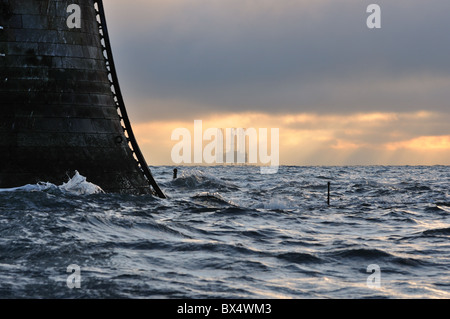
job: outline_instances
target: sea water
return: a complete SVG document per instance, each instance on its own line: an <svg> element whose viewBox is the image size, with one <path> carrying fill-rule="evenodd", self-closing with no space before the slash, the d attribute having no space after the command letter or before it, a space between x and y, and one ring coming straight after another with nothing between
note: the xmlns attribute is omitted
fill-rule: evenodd
<svg viewBox="0 0 450 319"><path fill-rule="evenodd" d="M151 167L153 174L168 198L160 199L147 194L143 196L108 194L89 182L89 176L76 175L64 185L42 183L0 190L0 298L276 298L450 298L450 166L381 166L305 167L283 166L274 175L261 175L258 166L230 166L208 167L178 167L178 179L172 179L172 166ZM75 274L78 279L78 287L70 284ZM330 181L330 206L326 203Z"/></svg>

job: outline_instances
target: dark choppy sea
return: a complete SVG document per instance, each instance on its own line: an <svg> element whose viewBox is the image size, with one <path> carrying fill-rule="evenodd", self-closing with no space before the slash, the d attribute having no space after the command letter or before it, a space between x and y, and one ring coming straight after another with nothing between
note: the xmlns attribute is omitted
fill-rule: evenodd
<svg viewBox="0 0 450 319"><path fill-rule="evenodd" d="M238 166L214 167L179 167L178 179L172 180L172 167L152 167L152 172L169 198L164 200L152 197L96 193L95 187L75 178L68 184L58 186L49 184L28 185L17 189L0 190L0 298L244 298L337 298L450 298L450 166L414 167L373 166L363 167L302 167L282 166L276 175L260 175L258 167ZM331 207L327 205L327 182L331 182ZM67 284L77 284L74 278L79 278L79 288L70 289ZM70 265L79 266L79 272L72 268L67 272Z"/></svg>

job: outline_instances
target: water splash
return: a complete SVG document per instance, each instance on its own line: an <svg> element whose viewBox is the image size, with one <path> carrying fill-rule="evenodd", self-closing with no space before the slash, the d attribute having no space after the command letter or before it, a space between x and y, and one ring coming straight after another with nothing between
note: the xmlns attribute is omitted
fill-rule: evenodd
<svg viewBox="0 0 450 319"><path fill-rule="evenodd" d="M75 171L75 175L66 183L58 187L62 190L62 191L77 195L89 195L93 194L104 193L104 191L98 186L92 183L87 182L87 178L83 176L77 171Z"/></svg>
<svg viewBox="0 0 450 319"><path fill-rule="evenodd" d="M77 195L89 195L101 193L105 192L98 186L92 183L88 182L86 177L82 176L78 171L75 171L75 175L66 182L59 186L48 182L40 182L36 184L30 184L18 187L0 189L0 193L11 192L41 192L54 190L58 190L68 194Z"/></svg>

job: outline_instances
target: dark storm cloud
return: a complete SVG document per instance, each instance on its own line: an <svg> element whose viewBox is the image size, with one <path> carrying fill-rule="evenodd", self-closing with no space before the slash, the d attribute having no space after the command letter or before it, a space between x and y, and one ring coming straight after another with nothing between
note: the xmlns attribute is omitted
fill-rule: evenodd
<svg viewBox="0 0 450 319"><path fill-rule="evenodd" d="M189 1L138 1L134 6L114 1L107 6L115 56L123 91L131 103L130 110L142 121L163 118L185 117L211 113L248 111L290 113L310 112L323 113L349 113L371 111L408 112L418 110L447 112L450 95L448 87L450 83L450 43L448 36L450 29L450 4L449 0L415 1L411 0L351 1L232 0L212 1L193 0ZM366 25L366 7L375 1L382 8L382 29L370 31Z"/></svg>

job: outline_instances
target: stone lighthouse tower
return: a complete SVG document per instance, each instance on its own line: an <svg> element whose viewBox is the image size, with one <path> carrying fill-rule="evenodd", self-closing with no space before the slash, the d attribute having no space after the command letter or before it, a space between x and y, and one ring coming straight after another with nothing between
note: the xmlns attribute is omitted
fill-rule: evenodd
<svg viewBox="0 0 450 319"><path fill-rule="evenodd" d="M108 192L131 193L152 193L160 197L165 197L154 179L136 141L127 115L114 64L102 1L86 0L0 0L0 188L20 186L41 181L62 184L75 170Z"/></svg>

